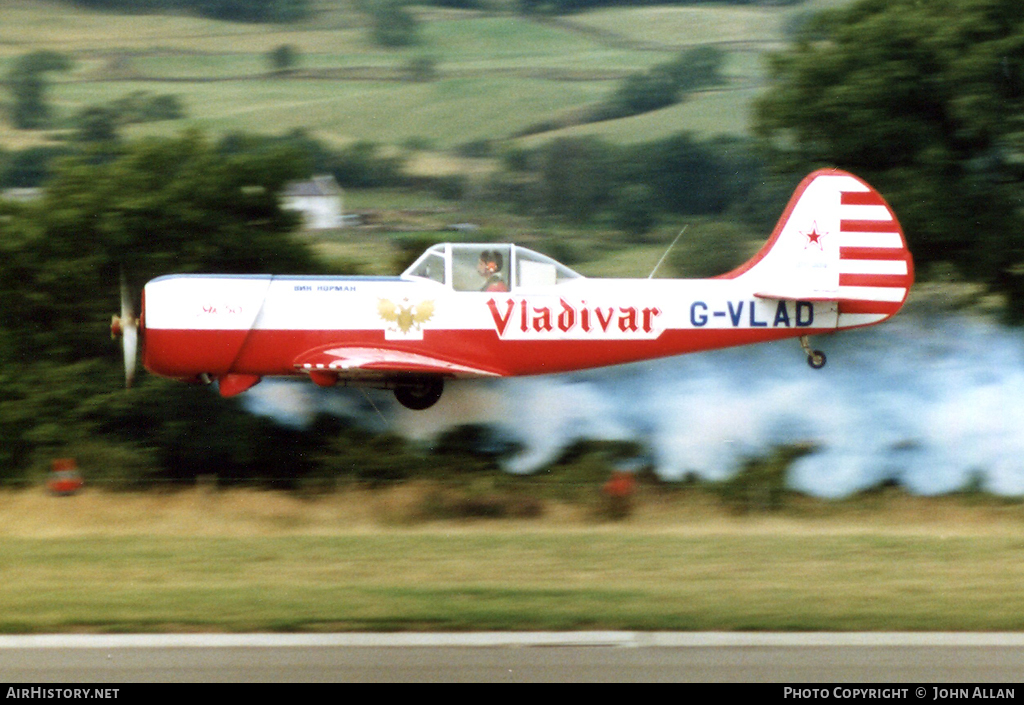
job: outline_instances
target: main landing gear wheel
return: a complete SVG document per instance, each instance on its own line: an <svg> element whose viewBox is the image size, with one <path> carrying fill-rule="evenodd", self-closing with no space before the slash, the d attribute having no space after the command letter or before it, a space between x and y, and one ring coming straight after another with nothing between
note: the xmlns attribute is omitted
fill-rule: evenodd
<svg viewBox="0 0 1024 705"><path fill-rule="evenodd" d="M400 385L395 388L394 393L397 401L407 408L414 410L424 410L434 405L440 398L443 392L444 384L443 377L429 377L410 383Z"/></svg>
<svg viewBox="0 0 1024 705"><path fill-rule="evenodd" d="M814 369L820 369L824 367L827 360L826 356L822 351L811 349L807 336L801 336L800 341L803 350L807 355L807 361L809 366Z"/></svg>

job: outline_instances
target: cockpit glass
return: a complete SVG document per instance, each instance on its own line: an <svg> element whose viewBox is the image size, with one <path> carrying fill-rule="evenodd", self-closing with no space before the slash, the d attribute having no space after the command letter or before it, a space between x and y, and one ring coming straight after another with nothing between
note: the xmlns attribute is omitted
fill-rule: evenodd
<svg viewBox="0 0 1024 705"><path fill-rule="evenodd" d="M435 246L429 250L405 274L431 280L443 284L445 283L445 259L443 246Z"/></svg>
<svg viewBox="0 0 1024 705"><path fill-rule="evenodd" d="M427 250L403 275L446 284L450 272L452 288L457 291L470 292L507 292L514 288L539 288L556 286L581 277L578 273L546 256L525 248L506 244L453 244L449 245L436 245Z"/></svg>
<svg viewBox="0 0 1024 705"><path fill-rule="evenodd" d="M580 277L576 272L548 257L524 248L516 247L516 286L528 288L550 286L555 286Z"/></svg>

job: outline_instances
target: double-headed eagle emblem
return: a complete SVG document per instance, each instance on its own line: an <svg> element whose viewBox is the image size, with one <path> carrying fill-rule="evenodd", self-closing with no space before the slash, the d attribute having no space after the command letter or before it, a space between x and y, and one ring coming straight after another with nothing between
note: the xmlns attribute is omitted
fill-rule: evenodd
<svg viewBox="0 0 1024 705"><path fill-rule="evenodd" d="M435 306L433 300L423 301L417 304L405 305L409 303L407 298L397 304L388 299L378 299L378 314L382 319L390 324L389 329L407 336L411 331L422 333L422 324L430 320L434 314Z"/></svg>

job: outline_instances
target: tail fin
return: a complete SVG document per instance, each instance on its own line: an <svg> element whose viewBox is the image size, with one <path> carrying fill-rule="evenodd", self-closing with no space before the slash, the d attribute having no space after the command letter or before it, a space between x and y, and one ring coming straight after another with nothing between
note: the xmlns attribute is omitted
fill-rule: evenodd
<svg viewBox="0 0 1024 705"><path fill-rule="evenodd" d="M879 193L859 178L839 170L819 170L809 175L801 182L767 243L748 263L722 277L747 281L757 296L770 299L837 302L839 328L875 323L896 314L905 301L914 279L913 261L895 214Z"/></svg>

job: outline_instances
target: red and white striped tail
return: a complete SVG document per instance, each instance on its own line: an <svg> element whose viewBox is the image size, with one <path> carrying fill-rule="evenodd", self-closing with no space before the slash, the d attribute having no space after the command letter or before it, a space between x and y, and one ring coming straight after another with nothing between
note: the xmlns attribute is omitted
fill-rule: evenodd
<svg viewBox="0 0 1024 705"><path fill-rule="evenodd" d="M839 327L868 324L882 320L896 313L906 300L914 280L912 257L906 245L902 229L892 210L879 193L857 178L856 182L866 190L840 191L839 252Z"/></svg>
<svg viewBox="0 0 1024 705"><path fill-rule="evenodd" d="M895 314L905 302L913 281L913 262L900 226L892 210L879 193L859 178L839 170L819 170L806 177L797 189L768 242L750 262L725 276L749 283L758 297L776 299L838 302L838 328L873 324Z"/></svg>

